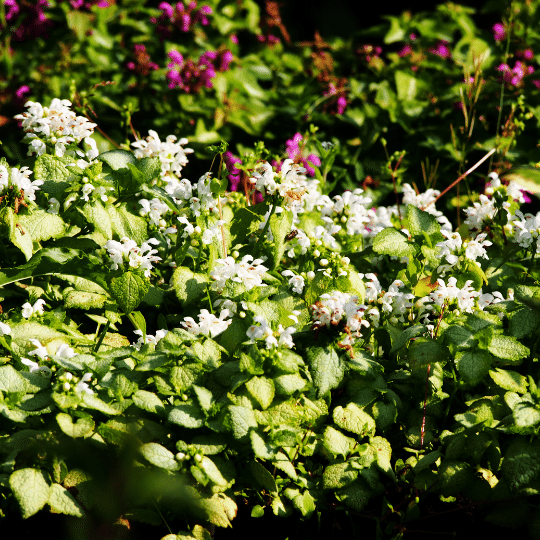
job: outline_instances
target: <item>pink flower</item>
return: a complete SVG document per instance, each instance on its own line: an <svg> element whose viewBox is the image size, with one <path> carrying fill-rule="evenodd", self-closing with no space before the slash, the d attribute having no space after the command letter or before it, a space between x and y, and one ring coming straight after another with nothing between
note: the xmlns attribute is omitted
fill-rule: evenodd
<svg viewBox="0 0 540 540"><path fill-rule="evenodd" d="M506 31L504 26L502 23L498 23L493 26L494 38L496 42L502 41L506 36Z"/></svg>
<svg viewBox="0 0 540 540"><path fill-rule="evenodd" d="M430 52L442 58L451 58L451 53L448 47L447 46L448 42L444 41L440 41L437 45L436 47L429 49L429 53Z"/></svg>

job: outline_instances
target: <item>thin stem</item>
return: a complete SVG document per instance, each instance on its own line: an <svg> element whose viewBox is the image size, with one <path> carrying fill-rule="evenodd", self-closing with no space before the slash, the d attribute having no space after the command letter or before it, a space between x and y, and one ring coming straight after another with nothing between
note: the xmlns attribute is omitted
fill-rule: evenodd
<svg viewBox="0 0 540 540"><path fill-rule="evenodd" d="M455 186L462 180L477 168L493 154L497 150L494 148L472 167L463 174L460 177L444 190L432 201L422 208L424 211L427 207L436 202L451 189Z"/></svg>
<svg viewBox="0 0 540 540"><path fill-rule="evenodd" d="M92 352L97 353L108 331L110 324L110 320L107 320L107 322L104 328L101 333L98 341Z"/></svg>
<svg viewBox="0 0 540 540"><path fill-rule="evenodd" d="M263 240L266 235L270 225L270 220L274 213L277 206L275 203L272 203L271 210L268 218L262 231L257 240L254 251L255 255L255 258L258 254Z"/></svg>

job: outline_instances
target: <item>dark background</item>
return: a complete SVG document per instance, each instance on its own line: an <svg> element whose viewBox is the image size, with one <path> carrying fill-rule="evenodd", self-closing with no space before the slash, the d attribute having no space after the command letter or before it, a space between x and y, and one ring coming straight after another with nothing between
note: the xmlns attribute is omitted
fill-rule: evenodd
<svg viewBox="0 0 540 540"><path fill-rule="evenodd" d="M445 3L436 1L416 0L405 2L385 2L353 0L283 0L279 3L282 19L293 41L313 39L314 31L318 30L322 36L328 38L337 36L346 38L362 29L385 23L384 15L398 15L406 11L414 13L425 11L434 11L437 5ZM500 22L500 14L505 12L506 7L510 4L509 0L485 0L481 1L467 0L454 0L456 4L475 8L477 13L474 17L476 23L481 29L490 30L495 23ZM265 0L256 0L261 8L261 17L265 14Z"/></svg>

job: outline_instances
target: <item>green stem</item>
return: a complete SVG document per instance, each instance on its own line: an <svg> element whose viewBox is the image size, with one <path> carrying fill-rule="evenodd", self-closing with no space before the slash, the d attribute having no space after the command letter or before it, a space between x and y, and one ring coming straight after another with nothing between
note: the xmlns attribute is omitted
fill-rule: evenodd
<svg viewBox="0 0 540 540"><path fill-rule="evenodd" d="M270 220L274 213L277 206L275 203L272 203L271 210L268 218L262 231L257 240L254 251L254 257L256 258L260 251L261 246L264 239L268 231L270 224Z"/></svg>
<svg viewBox="0 0 540 540"><path fill-rule="evenodd" d="M101 333L98 341L92 352L97 353L108 331L110 324L110 320L107 320L107 322L104 328Z"/></svg>

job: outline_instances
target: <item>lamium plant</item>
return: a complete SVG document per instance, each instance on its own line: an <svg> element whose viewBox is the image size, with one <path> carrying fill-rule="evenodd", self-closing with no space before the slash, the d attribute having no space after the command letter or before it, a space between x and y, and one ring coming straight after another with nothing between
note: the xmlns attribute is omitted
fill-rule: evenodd
<svg viewBox="0 0 540 540"><path fill-rule="evenodd" d="M464 500L492 524L534 528L540 517L536 496L540 488L540 399L539 382L540 304L540 214L523 213L524 186L491 173L477 202L463 209L458 228L437 207L442 192L431 188L423 193L403 181L397 205L379 206L361 187L333 196L327 179L335 154L335 145L317 141L318 152L302 163L292 157L272 166L261 144L234 162L224 144L212 146L215 157L201 177L189 180L188 141L154 131L125 147L100 153L93 137L97 125L75 114L69 100L54 99L48 107L29 101L20 117L29 155L18 164L0 161L0 519L49 512L71 516L82 525L144 522L158 527L164 540L204 538L234 524L240 504L253 515L325 520L337 512L356 520L371 519L376 538L399 538L419 520L434 499L457 511ZM242 190L227 191L230 173L243 178ZM302 138L296 137L290 147L294 155Z"/></svg>

